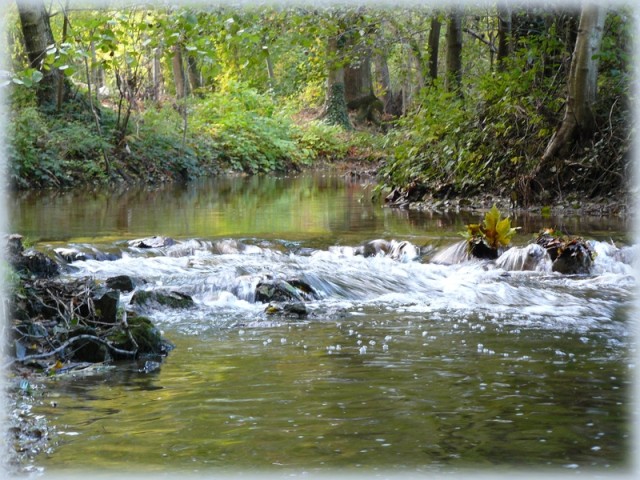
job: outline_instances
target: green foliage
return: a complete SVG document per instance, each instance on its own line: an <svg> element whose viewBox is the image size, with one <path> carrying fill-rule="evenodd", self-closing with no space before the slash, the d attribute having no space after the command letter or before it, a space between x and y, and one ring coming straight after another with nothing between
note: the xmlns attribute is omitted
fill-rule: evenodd
<svg viewBox="0 0 640 480"><path fill-rule="evenodd" d="M518 193L521 181L539 160L547 140L553 132L550 114L561 107L560 100L545 100L545 88L537 81L539 73L535 68L524 69L519 63L502 72L491 72L478 78L474 84L472 97L462 99L451 93L443 92L438 84L424 92L420 99L420 107L398 123L399 129L387 135L388 145L394 150L394 159L382 171L387 187L403 186L415 181L436 186L449 185L458 193L467 194L498 190L502 194Z"/></svg>
<svg viewBox="0 0 640 480"><path fill-rule="evenodd" d="M301 125L292 132L297 144L302 151L306 152L309 157L313 159L321 158L329 160L344 158L347 154L349 145L344 131L341 127L334 125L330 125L323 121L315 120Z"/></svg>
<svg viewBox="0 0 640 480"><path fill-rule="evenodd" d="M250 172L266 172L276 170L282 170L287 167L310 163L316 154L310 149L298 144L295 137L296 128L289 118L276 113L272 100L267 96L259 93L255 90L239 83L229 83L224 91L210 94L193 105L193 120L192 124L196 137L210 137L217 150L225 161L234 169Z"/></svg>
<svg viewBox="0 0 640 480"><path fill-rule="evenodd" d="M24 64L25 55L16 41L13 50L14 71L5 82L13 91L10 152L12 181L19 187L65 187L82 181L97 184L123 177L151 181L193 177L226 167L248 172L265 172L295 168L320 159L382 159L392 153L380 172L383 183L389 187L423 184L458 194L497 193L522 202L532 189L574 189L591 182L603 195L628 177L631 66L631 11L613 8L608 16L601 48L597 114L598 133L555 164L539 168L543 150L562 117L573 29L566 26L570 16L545 9L514 8L513 54L498 68L485 40L495 41L497 11L469 6L464 20L471 36L465 37L462 97L444 92L439 80L422 88L427 72L427 35L434 14L444 21L445 12L423 6L392 9L280 6L184 8L168 5L158 9L141 6L103 10L71 10L66 40L50 45L43 61L45 68L63 71L74 98L65 98L63 111L44 115L30 98L43 73ZM384 127L392 127L385 136L373 132L349 131L350 125L340 85L330 94L325 122L307 120L325 104L327 68L357 63L368 53L386 57L394 95L402 90L407 115L393 123L384 117ZM200 87L186 99L175 99L172 59L177 48L197 68ZM55 39L61 40L63 16L52 6L51 19ZM96 85L103 77L112 96L96 98ZM160 60L164 85L157 89L156 60ZM328 39L339 37L340 51L328 50ZM100 107L98 129L90 104ZM114 165L107 179L104 153ZM15 12L11 22L16 40L19 29ZM93 100L87 98L87 85L92 86Z"/></svg>
<svg viewBox="0 0 640 480"><path fill-rule="evenodd" d="M331 124L340 126L346 130L352 130L353 127L349 118L344 93L345 85L340 83L336 83L331 86L331 90L328 97L325 118L328 123Z"/></svg>

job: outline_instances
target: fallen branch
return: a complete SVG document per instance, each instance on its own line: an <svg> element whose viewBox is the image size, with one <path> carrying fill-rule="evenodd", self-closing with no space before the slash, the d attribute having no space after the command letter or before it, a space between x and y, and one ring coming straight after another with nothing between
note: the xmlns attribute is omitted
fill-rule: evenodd
<svg viewBox="0 0 640 480"><path fill-rule="evenodd" d="M115 347L109 342L94 335L82 334L70 339L62 345L51 351L40 354L36 354L27 356L17 360L22 362L27 361L51 357L57 354L78 341L83 340L87 340L99 343L105 346L115 353L127 357L134 358L137 354L137 350L132 351L124 350Z"/></svg>

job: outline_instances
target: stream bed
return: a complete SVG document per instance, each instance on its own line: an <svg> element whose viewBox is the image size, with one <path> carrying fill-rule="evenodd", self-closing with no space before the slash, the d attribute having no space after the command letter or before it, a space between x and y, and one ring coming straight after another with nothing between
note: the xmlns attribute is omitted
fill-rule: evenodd
<svg viewBox="0 0 640 480"><path fill-rule="evenodd" d="M337 469L353 472L444 472L549 468L553 471L624 471L630 465L632 440L630 403L635 351L630 322L637 277L630 261L636 254L625 221L615 218L512 216L512 224L521 228L512 243L525 246L546 226L590 239L597 255L591 275L559 275L542 266L528 271L506 270L480 260L446 265L430 262L433 255L458 242L466 224L481 221L482 214L399 211L387 209L372 201L372 185L319 172L285 179L271 176L220 178L150 191L27 195L12 200L12 230L34 240L43 251L69 246L87 252L107 252L118 258L111 261L75 261L64 275L71 277L93 276L99 282L121 273L146 280L140 289L170 288L192 296L196 306L188 309L149 308L148 315L176 347L158 368L148 368L142 360L80 375L58 375L47 380L44 397L30 413L46 417L52 436L52 450L36 458L36 466L46 472L209 472L327 473ZM308 314L302 319L268 314L254 295L257 280L265 278L298 278L314 288L317 297L305 303ZM406 257L356 255L355 247L377 238L415 244L418 254ZM151 249L132 248L130 240L158 234L175 239L175 245Z"/></svg>

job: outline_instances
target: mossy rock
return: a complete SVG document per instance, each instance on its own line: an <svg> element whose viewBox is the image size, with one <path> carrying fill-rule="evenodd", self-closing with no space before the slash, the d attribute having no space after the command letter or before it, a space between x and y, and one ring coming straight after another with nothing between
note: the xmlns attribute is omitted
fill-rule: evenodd
<svg viewBox="0 0 640 480"><path fill-rule="evenodd" d="M188 295L177 291L167 290L141 290L136 292L135 292L130 302L131 305L144 306L148 306L157 305L174 309L192 308L195 304L192 298Z"/></svg>
<svg viewBox="0 0 640 480"><path fill-rule="evenodd" d="M165 355L174 346L162 338L160 331L156 328L148 317L133 315L130 314L127 319L128 331L131 334L131 339L125 328L120 328L109 335L109 339L116 348L131 351L135 350L137 344L137 356L144 355ZM135 344L132 342L132 337Z"/></svg>

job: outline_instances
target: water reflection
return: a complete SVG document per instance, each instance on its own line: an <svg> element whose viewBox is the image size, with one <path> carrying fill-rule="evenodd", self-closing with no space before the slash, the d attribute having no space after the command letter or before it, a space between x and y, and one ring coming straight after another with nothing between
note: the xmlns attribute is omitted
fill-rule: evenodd
<svg viewBox="0 0 640 480"><path fill-rule="evenodd" d="M335 468L438 473L469 469L549 466L557 470L620 471L630 461L629 388L631 374L630 303L635 280L626 263L600 254L597 273L587 277L564 277L542 272L504 272L482 264L448 266L341 255L337 246L354 246L373 238L408 239L418 245L447 245L459 240L458 232L478 216L388 210L370 201L372 186L322 174L296 177L221 178L162 189L83 194L71 193L13 198L13 229L45 244L87 243L120 247L127 239L158 234L186 240L165 253L126 250L115 262L78 262L76 275L91 275L99 281L118 273L141 274L156 283L186 290L196 298L197 309L149 313L175 347L159 370L136 362L90 375L53 377L37 413L46 415L57 434L52 454L37 461L49 471L85 470L162 472L216 469L287 473L328 472ZM324 295L308 305L311 315L306 320L266 319L263 305L252 303L230 287L238 278L266 273L303 277ZM543 226L555 226L593 239L627 241L626 225L621 220L578 218L548 219L518 214L512 222L523 227L515 242L523 244ZM249 244L251 251L213 249L222 238L228 245Z"/></svg>
<svg viewBox="0 0 640 480"><path fill-rule="evenodd" d="M224 177L202 180L184 185L172 185L155 189L135 188L117 191L87 192L36 192L19 194L9 200L12 230L32 239L50 242L97 242L154 235L163 235L179 238L257 237L271 239L308 240L313 247L341 244L354 244L364 238L389 237L414 239L417 243L431 241L449 241L469 223L479 221L480 214L419 212L383 208L373 199L371 183L324 173L293 176ZM624 219L577 216L551 217L544 219L539 216L519 213L512 215L513 224L521 227L520 238L524 241L543 227L552 227L570 234L588 234L597 239L626 241L627 226Z"/></svg>

